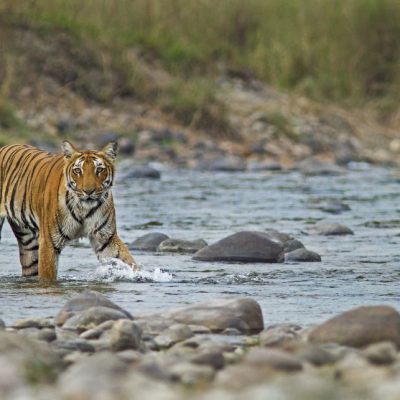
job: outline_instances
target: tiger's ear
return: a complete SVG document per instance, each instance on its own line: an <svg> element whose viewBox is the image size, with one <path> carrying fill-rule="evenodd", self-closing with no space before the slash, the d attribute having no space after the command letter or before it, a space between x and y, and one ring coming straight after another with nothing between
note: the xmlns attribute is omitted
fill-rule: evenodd
<svg viewBox="0 0 400 400"><path fill-rule="evenodd" d="M61 147L62 149L62 151L66 159L68 159L72 157L72 155L78 151L70 142L65 140L65 142L64 140Z"/></svg>
<svg viewBox="0 0 400 400"><path fill-rule="evenodd" d="M110 161L114 162L117 156L118 152L118 146L117 142L113 141L109 143L101 150L110 160Z"/></svg>

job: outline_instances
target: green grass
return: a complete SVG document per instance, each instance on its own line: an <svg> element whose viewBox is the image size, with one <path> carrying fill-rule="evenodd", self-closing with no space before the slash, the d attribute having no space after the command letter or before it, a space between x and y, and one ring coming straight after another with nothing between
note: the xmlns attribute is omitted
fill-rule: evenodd
<svg viewBox="0 0 400 400"><path fill-rule="evenodd" d="M38 0L31 2L20 0L5 0L2 18L21 22L38 23L50 29L55 27L67 29L82 37L121 52L132 47L139 48L144 58L153 62L160 62L180 83L190 78L199 79L212 78L227 66L249 70L265 82L281 88L293 90L311 97L358 105L373 101L383 102L382 110L387 112L396 107L399 99L400 75L400 2L395 0L198 0ZM192 111L187 115L180 101L189 96L182 95L182 99L170 101L177 104L176 115L193 124ZM196 105L197 98L189 100L188 109Z"/></svg>

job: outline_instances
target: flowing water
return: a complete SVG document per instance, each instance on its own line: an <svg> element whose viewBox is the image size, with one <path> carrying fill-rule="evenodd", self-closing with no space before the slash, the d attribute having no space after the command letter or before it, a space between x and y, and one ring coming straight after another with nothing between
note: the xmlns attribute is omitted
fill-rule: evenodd
<svg viewBox="0 0 400 400"><path fill-rule="evenodd" d="M60 260L58 283L51 286L41 286L35 278L21 278L17 244L8 226L4 228L4 233L0 248L0 317L9 323L17 318L32 316L54 316L68 298L86 288L98 290L123 307L135 314L226 296L249 296L261 304L266 324L292 322L306 325L321 321L351 307L368 304L390 304L400 308L400 200L399 183L391 170L356 163L344 175L333 177L306 177L298 172L271 173L267 172L233 174L179 170L167 170L160 181L136 180L115 185L114 194L118 218L119 233L124 241L131 242L139 236L156 230L175 238L190 239L202 238L212 242L238 231L273 228L291 234L322 256L322 263L241 264L192 261L190 255L166 254L135 252L135 258L143 267L142 273L134 273L121 263L115 262L99 265L87 241L82 240L78 246L68 247L63 251ZM303 230L322 218L346 224L355 232L355 236L322 237L306 235ZM331 215L315 207L318 201L338 200L349 205L352 209L337 215Z"/></svg>

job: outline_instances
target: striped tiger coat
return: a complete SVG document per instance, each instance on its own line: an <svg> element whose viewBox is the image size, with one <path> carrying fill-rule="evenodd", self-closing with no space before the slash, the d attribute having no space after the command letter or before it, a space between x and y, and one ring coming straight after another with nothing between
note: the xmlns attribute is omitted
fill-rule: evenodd
<svg viewBox="0 0 400 400"><path fill-rule="evenodd" d="M115 212L111 190L114 174L114 163L118 148L116 142L111 142L101 151L78 151L70 142L65 141L62 146L63 154L53 155L28 145L11 145L0 148L0 233L5 219L7 219L17 239L23 276L37 275L41 278L48 280L56 280L59 254L69 241L85 236L89 237L91 245L99 260L107 258L117 258L137 269L135 262L128 250L117 234Z"/></svg>

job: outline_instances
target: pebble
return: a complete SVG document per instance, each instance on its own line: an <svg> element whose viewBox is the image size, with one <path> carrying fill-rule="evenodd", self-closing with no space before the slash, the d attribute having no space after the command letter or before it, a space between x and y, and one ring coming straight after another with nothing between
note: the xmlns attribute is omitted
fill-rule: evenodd
<svg viewBox="0 0 400 400"><path fill-rule="evenodd" d="M306 230L307 234L318 235L328 236L345 235L352 235L355 233L351 229L344 225L337 223L326 221L320 221Z"/></svg>
<svg viewBox="0 0 400 400"><path fill-rule="evenodd" d="M193 333L191 329L187 325L183 324L174 324L166 330L162 332L154 338L154 340L158 347L162 349L168 348L174 345L179 342L183 341L192 337Z"/></svg>
<svg viewBox="0 0 400 400"><path fill-rule="evenodd" d="M124 320L119 320L113 324L110 333L111 346L114 351L120 351L130 349L139 349L142 334L142 330L134 321Z"/></svg>
<svg viewBox="0 0 400 400"><path fill-rule="evenodd" d="M187 253L185 254L195 253L201 249L207 246L207 242L202 239L194 240L193 241L169 238L161 242L157 247L157 251L162 252Z"/></svg>
<svg viewBox="0 0 400 400"><path fill-rule="evenodd" d="M294 250L285 254L285 262L320 262L321 260L321 256L315 252L308 250L304 248L301 248Z"/></svg>
<svg viewBox="0 0 400 400"><path fill-rule="evenodd" d="M364 349L362 354L366 357L367 360L374 364L379 364L377 365L386 364L392 364L397 358L397 350L395 345L391 342L381 342L379 343L375 343L370 345L365 349Z"/></svg>
<svg viewBox="0 0 400 400"><path fill-rule="evenodd" d="M138 238L129 245L129 249L133 250L150 251L156 251L160 243L170 238L168 236L162 233L156 232L153 233L150 233L145 235Z"/></svg>
<svg viewBox="0 0 400 400"><path fill-rule="evenodd" d="M78 332L82 332L86 330L94 328L105 321L122 319L126 318L126 314L118 310L110 308L104 307L91 307L72 317L67 320L63 325L63 329L77 330Z"/></svg>

